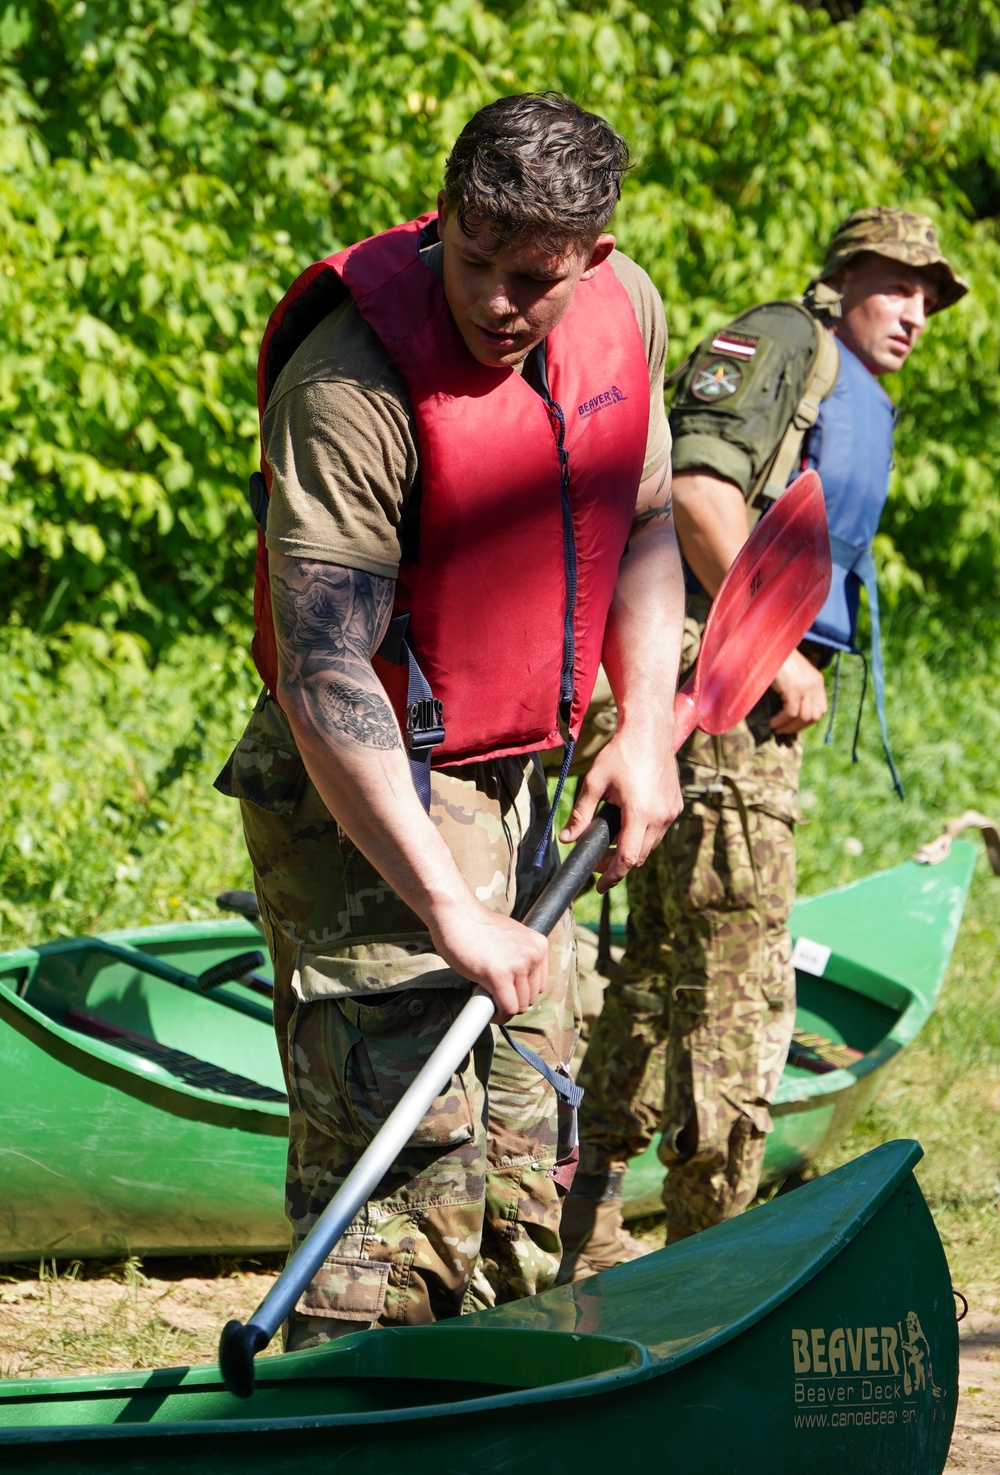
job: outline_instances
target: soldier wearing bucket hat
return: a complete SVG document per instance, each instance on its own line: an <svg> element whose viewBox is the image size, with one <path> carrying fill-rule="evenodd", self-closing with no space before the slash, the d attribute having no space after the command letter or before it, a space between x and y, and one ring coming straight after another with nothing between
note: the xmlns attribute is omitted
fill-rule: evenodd
<svg viewBox="0 0 1000 1475"><path fill-rule="evenodd" d="M580 1169L564 1211L562 1279L579 1279L638 1252L622 1225L621 1183L627 1160L646 1149L659 1126L669 1244L744 1210L757 1190L775 1091L788 1054L795 1016L795 975L787 923L795 891L795 841L802 731L828 710L823 667L855 648L860 588L865 587L872 631L871 667L884 748L894 783L903 792L888 748L872 543L887 496L895 414L878 378L901 368L934 314L957 302L969 289L944 256L932 220L910 211L872 206L852 213L833 234L821 269L801 300L760 304L704 339L682 367L672 412L674 515L685 561L688 598L683 670L694 662L709 601L755 521L805 466L819 470L826 496L834 569L831 594L809 637L743 724L718 739L696 732L679 754L686 809L644 867L628 877L629 919L625 956L608 987L579 1078L586 1091L580 1122Z"/></svg>

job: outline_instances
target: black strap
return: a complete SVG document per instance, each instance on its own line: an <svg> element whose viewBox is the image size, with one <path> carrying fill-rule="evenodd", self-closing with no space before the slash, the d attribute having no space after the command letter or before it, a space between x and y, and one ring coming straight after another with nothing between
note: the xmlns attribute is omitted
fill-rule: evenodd
<svg viewBox="0 0 1000 1475"><path fill-rule="evenodd" d="M429 812L431 793L431 759L433 749L445 741L442 703L434 697L432 691L417 662L407 638L411 615L405 614L394 618L376 654L391 663L407 667L406 744L414 786L425 810Z"/></svg>
<svg viewBox="0 0 1000 1475"><path fill-rule="evenodd" d="M265 479L261 471L255 471L250 475L248 492L251 509L262 534L266 534L268 503L268 493Z"/></svg>
<svg viewBox="0 0 1000 1475"><path fill-rule="evenodd" d="M558 1096L573 1107L578 1107L583 1098L583 1088L577 1085L565 1070L555 1070L547 1065L539 1055L528 1047L521 1044L516 1040L506 1025L499 1025L500 1030L508 1045L527 1063L537 1070L552 1087Z"/></svg>
<svg viewBox="0 0 1000 1475"><path fill-rule="evenodd" d="M610 979L614 976L614 962L611 951L611 898L610 891L603 893L599 923L596 970L600 976Z"/></svg>
<svg viewBox="0 0 1000 1475"><path fill-rule="evenodd" d="M902 799L904 795L904 788L893 759L889 744L885 708L885 683L881 641L879 600L876 570L870 549L865 551L853 566L853 572L863 584L866 591L869 614L871 642L871 669L875 698L875 702L884 753L897 794ZM837 540L831 539L832 545Z"/></svg>

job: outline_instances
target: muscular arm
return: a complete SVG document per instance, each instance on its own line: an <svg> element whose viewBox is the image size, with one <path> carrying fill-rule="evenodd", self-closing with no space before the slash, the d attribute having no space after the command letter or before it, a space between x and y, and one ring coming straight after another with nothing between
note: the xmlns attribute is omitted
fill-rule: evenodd
<svg viewBox="0 0 1000 1475"><path fill-rule="evenodd" d="M683 630L684 606L683 582L672 517L669 462L640 485L628 549L623 558L605 633L603 659L619 712L618 732L600 753L587 776L562 839L573 840L582 832L602 798L621 805L623 823L616 850L597 887L603 892L621 880L630 868L642 864L681 810L682 800L672 748L673 706Z"/></svg>
<svg viewBox="0 0 1000 1475"><path fill-rule="evenodd" d="M278 648L279 698L311 778L330 812L382 876L429 928L436 950L453 969L490 991L503 1015L517 1014L531 1005L545 986L547 965L546 940L502 915L488 910L471 893L446 846L416 796L397 720L370 662L388 624L394 595L393 581L329 563L294 559L273 552L270 557L273 614Z"/></svg>
<svg viewBox="0 0 1000 1475"><path fill-rule="evenodd" d="M713 597L748 535L748 524L744 496L739 486L704 472L679 474L674 481L674 502L678 536L688 563L707 592ZM793 734L818 721L828 709L823 675L797 650L785 661L772 685L782 701L782 708L771 720L771 726L778 734Z"/></svg>

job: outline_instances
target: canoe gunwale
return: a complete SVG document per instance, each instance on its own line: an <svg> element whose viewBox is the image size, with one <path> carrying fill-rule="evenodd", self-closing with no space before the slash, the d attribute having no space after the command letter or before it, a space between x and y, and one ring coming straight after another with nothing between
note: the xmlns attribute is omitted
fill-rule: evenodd
<svg viewBox="0 0 1000 1475"><path fill-rule="evenodd" d="M704 1336L694 1334L676 1352L660 1355L639 1340L615 1334L585 1333L589 1337L630 1347L634 1364L565 1381L445 1403L352 1412L238 1419L46 1426L0 1429L0 1446L65 1444L112 1439L239 1437L267 1432L356 1427L450 1419L543 1403L558 1403L632 1387L674 1371L721 1348L765 1318L809 1284L857 1238L904 1183L923 1154L918 1144L903 1141L884 1145L865 1157L882 1157L881 1175L868 1190L854 1186L849 1220L829 1230L816 1252L806 1257L793 1274L744 1313ZM89 1394L170 1391L188 1393L221 1391L221 1378L215 1367L156 1371L139 1387L132 1372L75 1379L22 1380L0 1386L0 1403L81 1397ZM788 1200L783 1209L768 1205L697 1237L701 1244L686 1253L703 1257L707 1240L746 1238L748 1223L754 1237L774 1213L788 1214ZM686 1248L684 1244L603 1273L599 1278L605 1288L616 1278L622 1280L649 1273L660 1256L672 1255L674 1266ZM258 1384L325 1380L320 1370L301 1380L287 1371L297 1358L307 1363L316 1353L308 1351L282 1357L282 1373L268 1380L268 1358L258 1362ZM525 1319L509 1329L523 1332L548 1331L556 1336L574 1336L573 1332L531 1327L532 1303L559 1293L549 1291L508 1308ZM475 1333L476 1325L498 1314L488 1311L433 1326L435 1336ZM602 1295L601 1287L562 1287L568 1300ZM828 1178L800 1190L802 1196L821 1189ZM406 1336L411 1329L389 1329L389 1336ZM853 1164L831 1176L846 1175Z"/></svg>
<svg viewBox="0 0 1000 1475"><path fill-rule="evenodd" d="M402 1423L496 1411L538 1403L552 1403L609 1393L670 1371L665 1365L655 1362L642 1344L626 1338L588 1334L591 1338L630 1349L632 1365L531 1388L516 1388L506 1393L447 1402L367 1411L279 1417L262 1415L257 1418L84 1425L0 1429L0 1448L18 1445L70 1443L78 1440L151 1438L164 1435L196 1437L250 1434L323 1428L362 1427L385 1422ZM215 1367L205 1368L204 1390L210 1393L224 1391ZM45 1386L60 1380L44 1380L42 1386L24 1387L24 1397L31 1401L45 1401ZM109 1384L103 1379L92 1390L79 1387L79 1393L110 1391L119 1387L124 1394L135 1384ZM329 1376L318 1373L300 1379L276 1378L276 1382L328 1382ZM257 1362L257 1386L267 1386L267 1358ZM198 1392L197 1382L181 1386L175 1380L173 1390L188 1394ZM283 1362L296 1358L309 1361L310 1352L283 1354ZM8 1384L3 1397L17 1396L21 1391L16 1384ZM400 1381L399 1374L383 1373L384 1379ZM176 1373L198 1372L202 1369L175 1369ZM90 1383L90 1378L73 1380L78 1384ZM455 1379L441 1378L444 1387Z"/></svg>

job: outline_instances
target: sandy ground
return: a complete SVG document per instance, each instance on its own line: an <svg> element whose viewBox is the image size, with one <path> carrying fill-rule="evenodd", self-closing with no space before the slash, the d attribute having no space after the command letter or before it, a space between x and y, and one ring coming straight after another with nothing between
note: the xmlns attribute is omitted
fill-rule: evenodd
<svg viewBox="0 0 1000 1475"><path fill-rule="evenodd" d="M971 1475L996 1475L1000 1470L1000 1316L972 1309L960 1325L960 1398L954 1435L946 1471L967 1472Z"/></svg>
<svg viewBox="0 0 1000 1475"><path fill-rule="evenodd" d="M0 1375L7 1377L42 1377L118 1368L146 1367L214 1361L219 1329L229 1317L247 1318L272 1283L277 1263L214 1266L186 1261L83 1271L55 1276L0 1279ZM947 1471L973 1475L996 1475L1000 1470L1000 1316L974 1308L961 1324L960 1403ZM995 1304L995 1293L971 1296L973 1305Z"/></svg>

